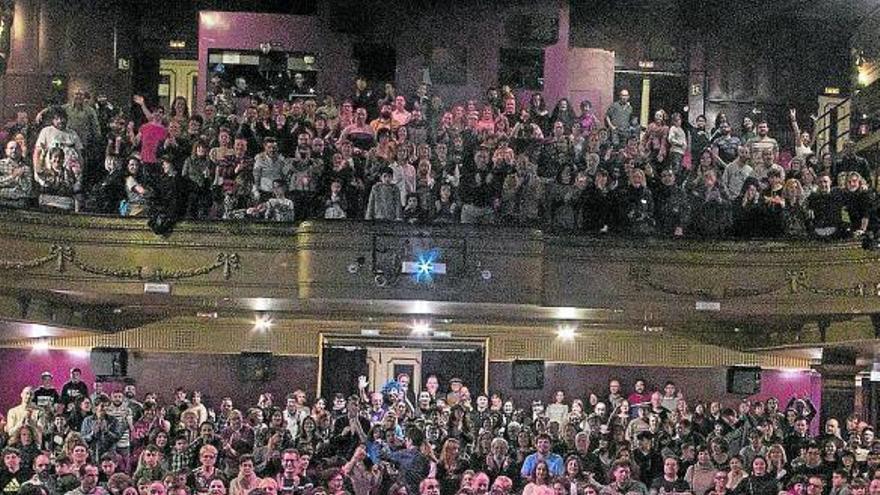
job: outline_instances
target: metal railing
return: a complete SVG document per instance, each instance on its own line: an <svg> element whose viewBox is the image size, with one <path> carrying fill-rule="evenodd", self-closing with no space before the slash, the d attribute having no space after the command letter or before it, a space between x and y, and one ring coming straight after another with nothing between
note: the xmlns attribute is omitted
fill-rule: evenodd
<svg viewBox="0 0 880 495"><path fill-rule="evenodd" d="M828 120L826 124L815 131L816 140L826 132L830 134L828 140L822 144L816 152L817 155L821 157L824 153L830 149L833 153L837 146L838 141L850 134L852 127L848 126L844 131L839 130L840 123L844 122L851 118L851 106L847 106L851 101L851 97L847 97L842 100L832 105L817 117L816 123L822 122ZM842 112L837 112L842 108L846 110Z"/></svg>

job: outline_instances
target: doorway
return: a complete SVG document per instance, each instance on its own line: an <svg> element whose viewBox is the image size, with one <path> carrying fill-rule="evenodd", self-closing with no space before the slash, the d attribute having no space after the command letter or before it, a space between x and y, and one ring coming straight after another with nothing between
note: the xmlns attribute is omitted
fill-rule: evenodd
<svg viewBox="0 0 880 495"><path fill-rule="evenodd" d="M365 376L369 382L368 391L381 391L388 382L405 373L410 377L409 398L414 401L416 392L423 389L428 376L435 375L440 383L440 393L447 393L450 380L459 378L474 396L485 393L487 386L487 338L456 338L452 339L418 338L404 336L366 337L324 334L319 363L320 395L328 399L338 393L347 396L358 393L359 376Z"/></svg>
<svg viewBox="0 0 880 495"><path fill-rule="evenodd" d="M630 102L633 108L633 115L639 117L640 124L644 127L652 120L654 112L661 109L667 111L667 117L673 113L677 112L681 113L688 102L687 77L683 74L667 72L650 72L631 70L616 70L614 83L615 101L620 89L627 89L630 94Z"/></svg>
<svg viewBox="0 0 880 495"><path fill-rule="evenodd" d="M422 353L419 349L371 347L367 349L368 378L374 389L379 389L384 384L396 379L402 374L407 374L411 381L410 386L412 390L421 390Z"/></svg>

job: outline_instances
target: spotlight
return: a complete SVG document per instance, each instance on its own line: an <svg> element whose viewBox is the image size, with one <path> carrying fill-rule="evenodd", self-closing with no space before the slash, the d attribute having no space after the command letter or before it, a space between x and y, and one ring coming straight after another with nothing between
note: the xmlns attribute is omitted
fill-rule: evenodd
<svg viewBox="0 0 880 495"><path fill-rule="evenodd" d="M401 270L404 274L411 274L415 282L432 282L435 275L445 275L447 272L447 264L438 261L439 257L439 251L435 249L419 254L415 261L403 261Z"/></svg>
<svg viewBox="0 0 880 495"><path fill-rule="evenodd" d="M263 332L268 330L272 327L273 323L272 318L268 315L257 315L254 322L254 330Z"/></svg>
<svg viewBox="0 0 880 495"><path fill-rule="evenodd" d="M48 351L50 347L49 342L45 339L39 339L32 344L32 350L40 352L44 352Z"/></svg>
<svg viewBox="0 0 880 495"><path fill-rule="evenodd" d="M576 337L577 333L577 327L570 325L559 325L557 332L558 337L563 340L568 341L572 340Z"/></svg>

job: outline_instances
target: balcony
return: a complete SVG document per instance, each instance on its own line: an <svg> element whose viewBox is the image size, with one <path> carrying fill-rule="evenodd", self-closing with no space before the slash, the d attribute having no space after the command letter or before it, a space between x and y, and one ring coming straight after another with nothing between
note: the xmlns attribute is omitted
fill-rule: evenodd
<svg viewBox="0 0 880 495"><path fill-rule="evenodd" d="M844 339L875 337L865 317L876 312L880 301L880 274L874 265L879 258L855 242L701 242L547 235L538 230L316 221L299 225L222 222L180 224L167 239L152 234L143 220L4 210L0 212L0 268L2 272L0 313L4 318L70 326L108 332L179 317L213 312L231 316L262 310L314 319L381 320L427 316L465 322L526 325L573 321L602 328L669 331L698 336L701 341L743 348L827 341L830 332ZM433 262L430 272L418 273L419 260Z"/></svg>

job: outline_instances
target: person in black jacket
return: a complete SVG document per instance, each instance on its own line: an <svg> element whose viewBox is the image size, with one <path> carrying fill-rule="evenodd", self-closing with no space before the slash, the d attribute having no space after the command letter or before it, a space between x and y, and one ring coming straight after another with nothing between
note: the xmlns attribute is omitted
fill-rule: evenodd
<svg viewBox="0 0 880 495"><path fill-rule="evenodd" d="M686 194L676 183L676 175L672 169L666 169L661 172L661 182L654 192L657 226L659 232L668 236L680 237L684 235L684 229L690 218L690 205Z"/></svg>
<svg viewBox="0 0 880 495"><path fill-rule="evenodd" d="M838 238L843 234L842 215L842 207L840 194L832 190L832 179L828 174L820 176L817 180L818 189L807 197L806 204L809 223L809 232L818 239L833 239Z"/></svg>
<svg viewBox="0 0 880 495"><path fill-rule="evenodd" d="M752 463L752 467L751 474L739 483L733 493L733 495L778 495L780 487L776 478L771 474L767 472L767 460L762 456L756 456Z"/></svg>
<svg viewBox="0 0 880 495"><path fill-rule="evenodd" d="M654 213L655 208L652 194L646 185L645 173L639 169L635 169L630 175L630 186L622 192L620 198L620 215L626 230L630 233L637 235L651 235L654 231L655 226Z"/></svg>
<svg viewBox="0 0 880 495"><path fill-rule="evenodd" d="M865 181L862 176L857 172L850 172L847 174L846 187L841 194L841 201L843 208L848 212L850 223L850 229L853 235L859 237L863 235L872 227L871 220L875 213L873 204L874 198Z"/></svg>
<svg viewBox="0 0 880 495"><path fill-rule="evenodd" d="M581 208L581 230L585 232L592 233L598 232L603 233L607 232L612 221L612 199L611 192L608 188L608 174L604 169L599 169L596 173L593 185L588 188L581 196L580 206Z"/></svg>

